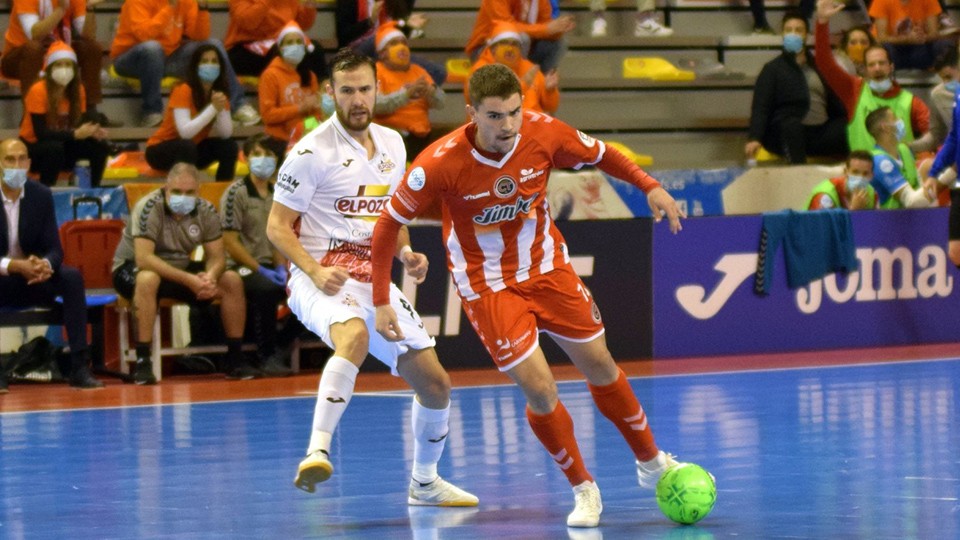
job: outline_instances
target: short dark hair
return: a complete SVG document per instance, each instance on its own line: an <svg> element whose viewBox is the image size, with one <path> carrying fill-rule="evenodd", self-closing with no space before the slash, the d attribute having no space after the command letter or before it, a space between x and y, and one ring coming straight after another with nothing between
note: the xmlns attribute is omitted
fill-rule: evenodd
<svg viewBox="0 0 960 540"><path fill-rule="evenodd" d="M488 64L476 70L471 76L469 82L469 96L471 105L476 107L485 99L489 97L497 97L505 100L516 94L522 94L520 81L510 68L501 64Z"/></svg>
<svg viewBox="0 0 960 540"><path fill-rule="evenodd" d="M283 142L273 138L265 133L257 133L246 139L243 144L243 149L244 155L248 158L257 146L259 146L273 153L277 158L277 162L280 163L284 160L285 154L285 145Z"/></svg>
<svg viewBox="0 0 960 540"><path fill-rule="evenodd" d="M850 152L845 163L848 165L854 160L859 160L871 163L871 168L873 161L873 157L871 153L865 150L855 150Z"/></svg>
<svg viewBox="0 0 960 540"><path fill-rule="evenodd" d="M845 49L849 43L852 34L859 31L865 34L868 39L868 46L876 45L876 40L871 33L870 25L858 25L842 31L840 44L841 48Z"/></svg>
<svg viewBox="0 0 960 540"><path fill-rule="evenodd" d="M946 67L951 67L956 68L958 65L958 60L960 60L957 47L950 47L946 50L935 59L933 65L934 70L939 72L942 69Z"/></svg>
<svg viewBox="0 0 960 540"><path fill-rule="evenodd" d="M882 106L868 113L865 121L866 127L869 134L876 137L876 132L879 131L880 124L882 123L887 112L892 110L887 106Z"/></svg>
<svg viewBox="0 0 960 540"><path fill-rule="evenodd" d="M803 22L805 31L807 33L809 33L809 23L800 10L796 9L789 9L785 11L785 12L781 21L781 32L789 20L799 20Z"/></svg>
<svg viewBox="0 0 960 540"><path fill-rule="evenodd" d="M377 75L376 61L369 57L358 53L350 47L343 47L338 51L330 62L330 67L331 83L332 85L334 72L348 72L356 70L365 65L371 67L375 80Z"/></svg>
<svg viewBox="0 0 960 540"><path fill-rule="evenodd" d="M883 51L886 57L888 62L892 62L889 51L886 48L879 44L871 44L864 52L864 61L866 61L866 57L868 53L872 50L879 50Z"/></svg>

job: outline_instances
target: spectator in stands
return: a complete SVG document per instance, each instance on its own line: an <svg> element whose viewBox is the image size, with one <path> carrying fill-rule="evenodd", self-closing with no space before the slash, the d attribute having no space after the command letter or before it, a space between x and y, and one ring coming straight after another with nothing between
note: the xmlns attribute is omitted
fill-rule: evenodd
<svg viewBox="0 0 960 540"><path fill-rule="evenodd" d="M843 175L835 178L828 179L815 186L808 201L808 210L839 208L850 210L875 209L879 207L879 198L870 183L873 176L873 157L868 151L858 150L850 153L844 165Z"/></svg>
<svg viewBox="0 0 960 540"><path fill-rule="evenodd" d="M943 10L936 0L873 0L869 9L869 15L873 18L878 40L887 50L894 65L901 69L915 69L926 70L932 67L934 60L953 45L950 40L944 39L940 32L939 17Z"/></svg>
<svg viewBox="0 0 960 540"><path fill-rule="evenodd" d="M934 68L941 82L931 89L929 98L930 108L930 131L918 140L912 147L915 151L936 151L945 140L952 127L957 92L960 87L960 70L958 70L958 49L952 46L934 62Z"/></svg>
<svg viewBox="0 0 960 540"><path fill-rule="evenodd" d="M260 76L270 63L281 52L277 37L290 21L295 22L304 37L306 45L302 61L296 63L312 72L321 86L330 78L323 51L318 40L309 41L305 34L314 24L317 12L316 0L229 0L229 13L230 17L225 42L229 61L239 75Z"/></svg>
<svg viewBox="0 0 960 540"><path fill-rule="evenodd" d="M228 88L227 75L222 68L225 59L217 46L204 43L195 49L191 57L184 82L175 87L170 96L169 102L161 125L146 143L145 159L152 168L166 172L179 162L185 162L204 168L218 161L216 176L217 181L233 181L239 148L236 142L231 138L233 127L230 116L230 104L227 97Z"/></svg>
<svg viewBox="0 0 960 540"><path fill-rule="evenodd" d="M919 208L931 206L934 200L934 194L925 189L918 181L918 172L913 154L903 141L906 128L902 119L896 117L892 109L887 106L882 106L868 114L865 121L869 132L877 142L872 151L874 164L874 175L872 183L883 208Z"/></svg>
<svg viewBox="0 0 960 540"><path fill-rule="evenodd" d="M565 35L575 29L575 20L568 14L552 19L549 0L482 0L472 32L465 49L471 60L475 62L492 36L496 22L512 23L520 34L524 56L539 66L543 72L548 73L557 68L566 50Z"/></svg>
<svg viewBox="0 0 960 540"><path fill-rule="evenodd" d="M380 25L394 21L399 29L411 39L422 38L428 19L420 13L413 13L413 0L336 0L336 8L335 19L338 47L350 47L359 53L372 58L377 58L375 39L376 32ZM412 54L411 62L425 69L440 87L446 80L447 74L445 66L433 62L419 55Z"/></svg>
<svg viewBox="0 0 960 540"><path fill-rule="evenodd" d="M495 63L504 64L516 74L521 83L523 109L535 112L546 112L552 114L558 109L560 97L559 88L559 76L556 70L544 74L537 65L523 57L520 38L515 26L506 22L498 22L486 48L471 68L470 75L483 66ZM469 80L464 83L464 97L469 103Z"/></svg>
<svg viewBox="0 0 960 540"><path fill-rule="evenodd" d="M106 166L106 160L109 154L109 147L105 140L108 132L100 125L98 116L93 117L86 111L84 89L77 75L78 65L75 52L63 42L55 42L48 49L44 62L42 79L35 82L26 93L25 110L18 135L27 145L34 171L40 173L40 182L47 186L55 186L60 172L72 170L77 160L84 159L90 162L92 186L99 186Z"/></svg>
<svg viewBox="0 0 960 540"><path fill-rule="evenodd" d="M876 142L867 130L866 123L867 114L881 106L889 106L897 117L904 121L905 131L903 142L909 144L929 130L929 109L922 100L900 86L892 77L894 66L890 61L888 52L880 46L869 47L864 53L866 74L862 77L848 74L836 61L830 50L829 19L843 9L843 4L838 4L831 0L818 0L815 39L815 56L817 69L830 87L839 97L846 108L848 117L847 132L848 143L851 150L872 150Z"/></svg>
<svg viewBox="0 0 960 540"><path fill-rule="evenodd" d="M229 89L228 95L235 119L243 125L254 125L260 121L258 113L246 100L243 90L230 63L226 60L227 54L220 40L210 39L210 19L206 0L126 0L121 9L119 23L110 52L115 71L122 76L140 79L143 117L140 126L155 127L163 121L163 108L161 85L164 74L185 78L189 76L186 64L200 45L214 45L223 59L220 63Z"/></svg>
<svg viewBox="0 0 960 540"><path fill-rule="evenodd" d="M636 0L637 10L633 33L634 37L665 37L673 34L673 30L659 22L656 16L654 0ZM591 37L602 37L607 35L606 7L606 0L590 0L590 9L594 16L591 31Z"/></svg>
<svg viewBox="0 0 960 540"><path fill-rule="evenodd" d="M96 40L96 26L93 8L103 0L50 0L42 2L35 0L13 0L0 65L3 76L9 79L18 80L23 96L32 87L44 65L44 59L48 49L54 42L61 41L72 47L78 59L80 77L86 90L86 100L84 104L91 114L97 113L97 105L102 102L101 82L100 77L103 54L103 48ZM110 123L104 116L98 122L105 126ZM86 15L89 6L91 16Z"/></svg>
<svg viewBox="0 0 960 540"><path fill-rule="evenodd" d="M854 27L843 31L839 48L835 53L835 58L840 66L851 75L863 77L866 73L864 57L866 49L877 44L868 25Z"/></svg>
<svg viewBox="0 0 960 540"><path fill-rule="evenodd" d="M240 273L247 300L247 337L257 344L261 371L267 376L286 376L292 373L289 367L289 357L293 340L302 328L296 318L291 316L287 322L296 328L296 332L285 331L283 339L278 341L277 322L277 307L286 300L286 281L288 276L285 258L272 245L266 236L266 222L272 205L274 184L279 163L283 161L286 144L261 133L251 137L244 143L244 151L250 166L250 175L234 182L223 194L220 205L220 211L229 268Z"/></svg>
<svg viewBox="0 0 960 540"><path fill-rule="evenodd" d="M403 138L408 157L415 157L436 138L431 135L432 128L428 110L443 108L445 93L434 81L426 70L410 62L410 51L406 37L392 21L379 26L376 36L376 45L379 59L376 73L378 88L375 110L375 121L379 124L397 130Z"/></svg>
<svg viewBox="0 0 960 540"><path fill-rule="evenodd" d="M320 121L325 117L321 107L320 86L316 75L304 59L306 54L313 46L296 23L291 21L275 36L280 55L274 58L261 76L259 87L259 106L265 126L266 133L285 147L289 140L293 130L299 122L308 117L313 117Z"/></svg>
<svg viewBox="0 0 960 540"><path fill-rule="evenodd" d="M783 52L763 67L757 79L752 103L749 133L744 153L748 159L754 159L761 146L774 153L784 155L790 164L804 164L808 155L823 156L846 154L846 115L841 101L827 85L813 64L814 60L805 44L808 33L807 23L799 11L787 11L782 20Z"/></svg>
<svg viewBox="0 0 960 540"><path fill-rule="evenodd" d="M749 4L753 21L753 34L760 35L776 35L776 33L770 26L767 20L765 8L763 0L749 0ZM815 9L815 0L800 0L799 5L799 10L804 20L809 21Z"/></svg>
<svg viewBox="0 0 960 540"><path fill-rule="evenodd" d="M89 367L89 349L87 341L87 309L83 278L77 269L63 265L63 252L59 236L52 194L49 188L26 179L30 163L26 146L18 139L8 139L0 142L0 193L4 212L0 212L0 307L20 308L34 306L53 306L58 295L62 298L63 320L70 346L71 370L69 381L71 386L84 389L102 388L103 384L92 377ZM6 380L0 380L0 390L6 390Z"/></svg>
<svg viewBox="0 0 960 540"><path fill-rule="evenodd" d="M136 363L133 375L135 383L141 385L156 384L150 355L154 323L157 315L159 298L169 298L195 305L203 305L218 299L227 345L226 368L227 379L249 379L259 375L260 371L248 364L241 351L245 321L246 305L243 283L237 271L227 270L220 218L212 204L198 197L199 171L189 163L177 163L169 172L164 186L145 196L134 207L113 261L113 284L118 293L125 298L132 299L136 316ZM190 256L199 246L203 246L204 262L191 261Z"/></svg>

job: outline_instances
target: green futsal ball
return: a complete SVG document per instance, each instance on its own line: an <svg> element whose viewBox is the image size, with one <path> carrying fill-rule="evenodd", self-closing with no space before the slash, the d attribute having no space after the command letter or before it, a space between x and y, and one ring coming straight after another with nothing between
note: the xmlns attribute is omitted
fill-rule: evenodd
<svg viewBox="0 0 960 540"><path fill-rule="evenodd" d="M683 524L692 524L698 522L710 513L716 500L716 488L714 478L704 469L696 464L688 463L681 463L668 469L661 477L656 488L656 495L658 506L667 517L675 522Z"/></svg>

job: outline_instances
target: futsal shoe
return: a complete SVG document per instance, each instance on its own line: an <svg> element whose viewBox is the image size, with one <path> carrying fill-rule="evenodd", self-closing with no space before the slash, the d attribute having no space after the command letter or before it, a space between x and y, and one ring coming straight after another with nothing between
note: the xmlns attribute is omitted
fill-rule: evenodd
<svg viewBox="0 0 960 540"><path fill-rule="evenodd" d="M333 468L332 464L329 460L329 455L327 451L321 449L310 454L299 463L297 475L294 482L297 488L309 493L314 493L316 484L321 483L329 479L333 472Z"/></svg>
<svg viewBox="0 0 960 540"><path fill-rule="evenodd" d="M472 507L478 505L479 499L475 496L463 490L444 480L438 476L434 481L424 484L411 479L408 492L408 504L418 506L463 507Z"/></svg>
<svg viewBox="0 0 960 540"><path fill-rule="evenodd" d="M599 525L600 515L603 509L600 491L596 483L592 481L586 481L573 487L575 498L575 509L568 515L567 522L567 527L588 528L596 527Z"/></svg>
<svg viewBox="0 0 960 540"><path fill-rule="evenodd" d="M660 478L667 469L678 464L672 455L660 450L656 457L648 461L644 462L636 461L637 472L639 485L644 488L655 489Z"/></svg>

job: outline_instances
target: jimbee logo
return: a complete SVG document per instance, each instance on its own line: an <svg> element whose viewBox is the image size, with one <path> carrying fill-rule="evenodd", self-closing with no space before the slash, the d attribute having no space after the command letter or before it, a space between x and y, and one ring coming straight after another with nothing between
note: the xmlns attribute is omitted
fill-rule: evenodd
<svg viewBox="0 0 960 540"><path fill-rule="evenodd" d="M500 198L509 198L516 192L517 186L516 182L510 176L502 176L495 181L494 188L494 193Z"/></svg>

